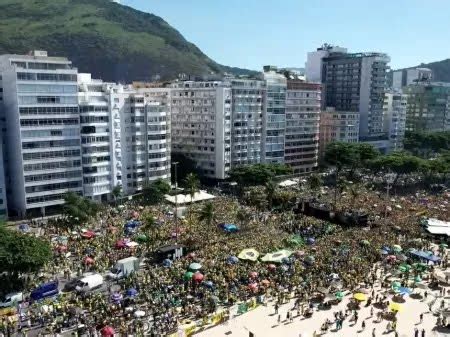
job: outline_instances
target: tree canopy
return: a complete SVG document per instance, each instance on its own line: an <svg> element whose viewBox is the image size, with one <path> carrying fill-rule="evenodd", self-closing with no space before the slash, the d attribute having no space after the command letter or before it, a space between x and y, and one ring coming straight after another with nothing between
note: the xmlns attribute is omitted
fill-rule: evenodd
<svg viewBox="0 0 450 337"><path fill-rule="evenodd" d="M450 131L442 131L438 132L406 132L404 140L404 149L410 152L415 155L426 157L429 157L431 153L438 153L450 149Z"/></svg>
<svg viewBox="0 0 450 337"><path fill-rule="evenodd" d="M89 221L93 217L97 214L101 206L91 200L83 197L73 192L68 192L64 197L65 205L64 203L63 211L64 215L66 215L68 222L71 226L76 225L80 225Z"/></svg>
<svg viewBox="0 0 450 337"><path fill-rule="evenodd" d="M5 272L9 274L15 275L23 273L37 272L52 258L52 252L49 243L36 237L7 229L2 227L0 230L0 273Z"/></svg>
<svg viewBox="0 0 450 337"><path fill-rule="evenodd" d="M156 181L146 183L142 191L142 197L144 201L150 204L156 204L160 202L164 199L164 195L168 194L170 192L171 188L170 184L166 180L160 179L154 180Z"/></svg>
<svg viewBox="0 0 450 337"><path fill-rule="evenodd" d="M345 168L352 169L360 168L365 166L370 161L376 158L380 155L379 151L377 150L371 145L363 143L355 143L335 142L330 144L326 147L325 154L325 162L332 166L336 167L337 170L341 170Z"/></svg>
<svg viewBox="0 0 450 337"><path fill-rule="evenodd" d="M242 186L249 186L264 185L273 178L277 176L284 175L292 173L292 169L286 165L278 164L256 164L250 165L240 166L232 169L229 174L231 180L236 182Z"/></svg>

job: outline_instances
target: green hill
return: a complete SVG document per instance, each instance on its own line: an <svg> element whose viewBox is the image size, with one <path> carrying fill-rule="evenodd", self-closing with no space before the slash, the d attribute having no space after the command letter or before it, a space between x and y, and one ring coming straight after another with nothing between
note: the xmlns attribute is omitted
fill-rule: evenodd
<svg viewBox="0 0 450 337"><path fill-rule="evenodd" d="M433 72L433 81L446 82L450 82L450 59L445 59L445 60L428 63L427 64L423 63L417 66L418 67L427 68L431 69ZM412 67L412 68L416 68L417 67ZM411 69L409 68L404 68L407 69ZM401 70L403 69L398 69Z"/></svg>
<svg viewBox="0 0 450 337"><path fill-rule="evenodd" d="M149 80L155 75L159 75L164 79L171 79L182 73L194 75L204 75L212 72L217 73L228 71L235 73L247 73L247 70L226 67L218 64L209 58L160 17L117 4L109 0L0 0L0 54L16 53L23 54L33 49L47 50L51 56L67 56L81 72L91 72L94 77L109 81Z"/></svg>

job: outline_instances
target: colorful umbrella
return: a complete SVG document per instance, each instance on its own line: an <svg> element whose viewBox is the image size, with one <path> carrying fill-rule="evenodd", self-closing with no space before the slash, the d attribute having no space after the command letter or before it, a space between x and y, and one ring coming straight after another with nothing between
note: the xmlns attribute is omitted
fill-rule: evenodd
<svg viewBox="0 0 450 337"><path fill-rule="evenodd" d="M365 294L361 293L356 293L355 295L354 293L354 297L353 295L354 299L355 299L359 301L365 301L367 300L367 296Z"/></svg>
<svg viewBox="0 0 450 337"><path fill-rule="evenodd" d="M202 267L203 266L199 263L193 262L195 263L192 263L189 265L189 269L193 271L196 271L201 269Z"/></svg>
<svg viewBox="0 0 450 337"><path fill-rule="evenodd" d="M392 289L396 289L401 287L401 283L397 281L392 282L392 286L391 284Z"/></svg>
<svg viewBox="0 0 450 337"><path fill-rule="evenodd" d="M193 273L189 271L185 273L183 277L185 281L191 280L194 274L195 273Z"/></svg>
<svg viewBox="0 0 450 337"><path fill-rule="evenodd" d="M249 287L250 290L255 291L258 289L258 283L254 282L256 283L250 283L248 287Z"/></svg>
<svg viewBox="0 0 450 337"><path fill-rule="evenodd" d="M127 290L126 295L129 297L133 297L137 296L138 292L135 288L131 288Z"/></svg>
<svg viewBox="0 0 450 337"><path fill-rule="evenodd" d="M398 252L397 253L402 251L402 247L399 245L393 245L393 247L392 247L394 252Z"/></svg>
<svg viewBox="0 0 450 337"><path fill-rule="evenodd" d="M392 311L396 312L400 312L404 309L403 308L400 304L393 302L389 305L389 309Z"/></svg>
<svg viewBox="0 0 450 337"><path fill-rule="evenodd" d="M244 249L239 253L238 258L242 260L246 260L255 261L257 260L259 256L259 252L254 249Z"/></svg>
<svg viewBox="0 0 450 337"><path fill-rule="evenodd" d="M89 257L85 257L84 259L84 263L87 265L91 265L94 264L95 260L93 258Z"/></svg>
<svg viewBox="0 0 450 337"><path fill-rule="evenodd" d="M204 275L199 272L196 272L193 276L193 280L199 283L202 281L203 281L204 277Z"/></svg>
<svg viewBox="0 0 450 337"><path fill-rule="evenodd" d="M341 292L337 292L335 295L338 300L342 300L344 297L344 293L340 291Z"/></svg>
<svg viewBox="0 0 450 337"><path fill-rule="evenodd" d="M239 261L238 257L234 256L229 256L227 260L228 264L237 264Z"/></svg>
<svg viewBox="0 0 450 337"><path fill-rule="evenodd" d="M367 240L363 240L362 242L361 240L361 244L365 246L371 245L369 244L371 243Z"/></svg>
<svg viewBox="0 0 450 337"><path fill-rule="evenodd" d="M258 273L254 271L253 271L248 274L249 278L250 278L254 279L258 277Z"/></svg>
<svg viewBox="0 0 450 337"><path fill-rule="evenodd" d="M268 266L268 270L272 271L276 270L276 265L272 264L269 264Z"/></svg>
<svg viewBox="0 0 450 337"><path fill-rule="evenodd" d="M101 329L101 332L102 336L112 336L110 337L114 336L115 332L114 328L110 326L105 326L105 327Z"/></svg>

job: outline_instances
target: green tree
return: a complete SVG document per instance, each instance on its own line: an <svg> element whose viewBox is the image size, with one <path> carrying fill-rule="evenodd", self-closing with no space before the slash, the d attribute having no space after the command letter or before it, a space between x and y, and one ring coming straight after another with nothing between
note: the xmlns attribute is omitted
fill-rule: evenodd
<svg viewBox="0 0 450 337"><path fill-rule="evenodd" d="M193 173L189 173L186 177L184 181L184 185L187 191L191 198L191 202L193 200L195 195L199 190L200 186L200 182L196 175Z"/></svg>
<svg viewBox="0 0 450 337"><path fill-rule="evenodd" d="M122 187L121 185L117 185L113 188L112 193L114 200L116 206L118 203L119 198L122 196Z"/></svg>
<svg viewBox="0 0 450 337"><path fill-rule="evenodd" d="M314 193L316 193L321 187L323 183L321 176L316 173L312 173L307 179L307 185L310 190Z"/></svg>
<svg viewBox="0 0 450 337"><path fill-rule="evenodd" d="M142 197L144 201L150 204L157 204L164 200L164 196L170 192L171 188L169 183L165 180L161 179L158 179L152 182L148 181L144 186L142 193Z"/></svg>
<svg viewBox="0 0 450 337"><path fill-rule="evenodd" d="M266 182L265 187L265 192L267 197L267 201L269 209L272 209L274 196L277 190L277 184L273 181L275 180L270 179L270 180Z"/></svg>
<svg viewBox="0 0 450 337"><path fill-rule="evenodd" d="M48 242L30 235L14 231L9 230L5 228L0 228L0 273L6 273L17 277L21 274L26 273L34 273L39 271L45 264L49 262L52 257L52 252Z"/></svg>
<svg viewBox="0 0 450 337"><path fill-rule="evenodd" d="M145 234L147 238L146 243L146 248L148 252L151 246L152 251L153 249L154 251L154 246L156 242L158 239L157 234L156 234L158 229L157 226L156 221L153 215L149 212L145 213L142 219L143 223L143 225L142 229Z"/></svg>
<svg viewBox="0 0 450 337"><path fill-rule="evenodd" d="M266 194L263 188L259 186L253 186L246 189L244 195L244 200L247 204L255 207L260 211L264 211L267 209L268 205L268 199Z"/></svg>
<svg viewBox="0 0 450 337"><path fill-rule="evenodd" d="M293 170L291 168L285 165L279 164L255 164L253 165L249 165L239 166L231 170L229 174L231 180L237 182L240 187L249 186L264 185L270 180L277 176L290 174Z"/></svg>
<svg viewBox="0 0 450 337"><path fill-rule="evenodd" d="M214 222L216 218L216 214L214 204L211 202L206 202L201 208L198 213L198 217L200 221L204 222L208 227L211 231Z"/></svg>
<svg viewBox="0 0 450 337"><path fill-rule="evenodd" d="M92 218L96 216L100 209L99 205L91 200L80 196L73 192L69 192L65 194L64 199L65 203L63 208L63 212L67 218L69 226L80 225L89 222Z"/></svg>

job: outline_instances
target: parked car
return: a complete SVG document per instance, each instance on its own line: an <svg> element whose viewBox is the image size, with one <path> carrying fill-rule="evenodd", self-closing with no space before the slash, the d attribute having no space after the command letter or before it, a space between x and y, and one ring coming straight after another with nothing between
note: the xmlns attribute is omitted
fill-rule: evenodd
<svg viewBox="0 0 450 337"><path fill-rule="evenodd" d="M103 276L99 274L93 274L91 275L85 276L78 280L78 282L75 288L77 292L87 292L100 288L103 284Z"/></svg>
<svg viewBox="0 0 450 337"><path fill-rule="evenodd" d="M0 299L0 307L4 308L7 307L13 306L19 303L23 302L24 297L22 292L18 292L14 293L11 293L6 295Z"/></svg>

